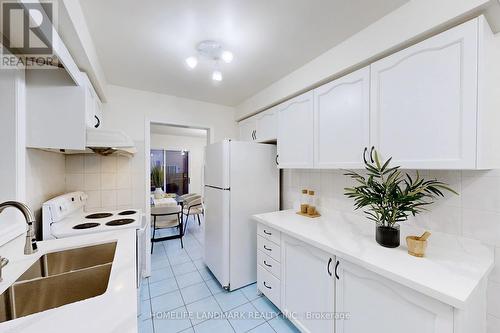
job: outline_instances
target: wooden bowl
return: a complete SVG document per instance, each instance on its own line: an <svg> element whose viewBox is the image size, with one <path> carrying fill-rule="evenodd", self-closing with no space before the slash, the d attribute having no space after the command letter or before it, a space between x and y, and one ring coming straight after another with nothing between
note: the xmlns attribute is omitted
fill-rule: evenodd
<svg viewBox="0 0 500 333"><path fill-rule="evenodd" d="M407 236L406 239L407 244L408 248L408 253L413 256L418 257L423 257L425 256L425 252L427 245L427 240L421 240L420 241L419 236Z"/></svg>

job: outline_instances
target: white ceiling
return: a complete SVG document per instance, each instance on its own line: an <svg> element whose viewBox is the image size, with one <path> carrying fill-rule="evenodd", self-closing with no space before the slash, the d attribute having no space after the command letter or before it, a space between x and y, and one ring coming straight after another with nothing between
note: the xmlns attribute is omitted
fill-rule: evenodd
<svg viewBox="0 0 500 333"><path fill-rule="evenodd" d="M207 137L207 130L203 129L189 128L183 127L173 126L158 124L151 124L150 128L150 132L153 134L171 135L178 136L201 137Z"/></svg>
<svg viewBox="0 0 500 333"><path fill-rule="evenodd" d="M408 1L404 0L233 0L202 0L198 1L160 0L139 1L135 0L80 0L86 19L108 82L112 84L234 106L316 57ZM204 39L213 39L221 42L235 54L232 64L222 64L224 80L217 85L210 79L212 67L208 62L201 62L195 70L188 71L183 60L193 54L195 45Z"/></svg>

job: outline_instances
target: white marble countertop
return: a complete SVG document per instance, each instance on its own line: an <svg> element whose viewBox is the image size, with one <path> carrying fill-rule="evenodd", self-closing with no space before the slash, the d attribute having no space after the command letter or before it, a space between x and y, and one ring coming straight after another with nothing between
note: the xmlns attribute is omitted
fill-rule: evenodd
<svg viewBox="0 0 500 333"><path fill-rule="evenodd" d="M23 253L25 239L23 235L0 247L0 255L9 259L9 264L3 268L3 280L0 284L0 293L4 292L27 269L40 257L46 253L67 249L116 241L117 245L111 271L108 287L105 293L99 296L2 323L0 323L0 332L21 332L25 333L56 332L137 332L137 297L135 263L136 229L122 229L116 231L99 233L66 238L41 242L38 242L38 252L32 255L26 256Z"/></svg>
<svg viewBox="0 0 500 333"><path fill-rule="evenodd" d="M475 289L487 276L493 266L493 251L478 241L450 235L434 232L429 239L426 257L418 258L411 256L407 253L407 248L405 239L408 234L419 235L422 231L408 226L403 223L401 227L401 246L394 249L385 248L377 244L375 240L375 228L374 224L365 220L362 216L339 212L332 212L327 216L316 218L309 218L298 215L293 211L287 210L278 212L254 215L255 220L332 254L358 265L438 300L457 308L464 308L469 298Z"/></svg>

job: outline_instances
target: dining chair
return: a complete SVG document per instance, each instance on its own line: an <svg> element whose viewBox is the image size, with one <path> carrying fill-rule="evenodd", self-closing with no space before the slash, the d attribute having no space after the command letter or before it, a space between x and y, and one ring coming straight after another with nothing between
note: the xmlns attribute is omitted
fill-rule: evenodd
<svg viewBox="0 0 500 333"><path fill-rule="evenodd" d="M181 206L178 205L174 206L155 206L151 207L151 215L153 218L153 232L151 240L151 253L153 253L153 247L154 243L167 240L176 239L180 238L181 248L183 248L183 242L182 238L184 235L183 221L181 217L182 212L181 210ZM179 232L178 234L155 238L156 230L161 229L167 229L169 228L177 228ZM160 219L161 217L165 217L165 219Z"/></svg>
<svg viewBox="0 0 500 333"><path fill-rule="evenodd" d="M186 217L185 220L186 222L184 228L186 231L189 218L189 216L196 216L198 221L199 225L201 225L200 214L204 214L203 204L203 200L200 194L192 197L188 198L188 201L184 203L184 209L183 213Z"/></svg>

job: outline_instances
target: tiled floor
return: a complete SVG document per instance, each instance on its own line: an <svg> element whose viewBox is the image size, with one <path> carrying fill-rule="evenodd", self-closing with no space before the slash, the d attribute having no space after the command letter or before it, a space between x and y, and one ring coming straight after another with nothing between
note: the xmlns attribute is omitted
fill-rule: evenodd
<svg viewBox="0 0 500 333"><path fill-rule="evenodd" d="M256 284L232 292L228 292L222 289L202 260L203 229L191 220L184 240L184 249L181 248L179 240L171 240L155 244L152 260L152 277L144 279L141 290L141 314L139 318L139 333L172 333L176 332L217 333L234 332L271 333L299 332L296 328L280 314L279 310L266 298L257 294Z"/></svg>

